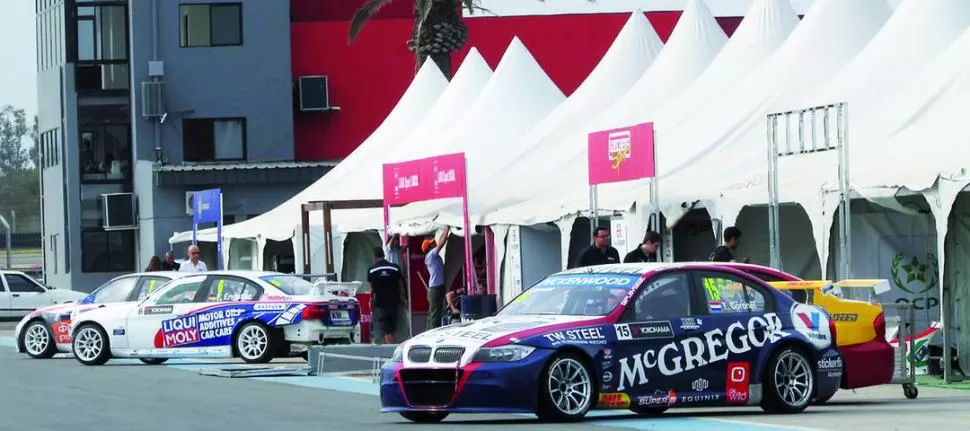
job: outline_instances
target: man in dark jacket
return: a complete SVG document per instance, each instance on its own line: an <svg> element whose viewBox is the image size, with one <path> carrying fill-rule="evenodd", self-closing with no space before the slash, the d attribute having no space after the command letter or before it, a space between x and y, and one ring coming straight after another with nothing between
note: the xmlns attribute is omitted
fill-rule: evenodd
<svg viewBox="0 0 970 431"><path fill-rule="evenodd" d="M397 328L398 316L402 304L406 304L405 289L405 283L399 266L386 260L383 248L378 246L374 251L374 263L368 270L368 279L372 304L372 311L375 323L379 323L385 343L390 344L394 342L394 334Z"/></svg>
<svg viewBox="0 0 970 431"><path fill-rule="evenodd" d="M733 252L740 244L742 233L737 227L732 226L727 228L726 228L723 234L723 245L717 247L711 254L709 258L711 262L736 262ZM742 263L750 263L750 258L745 258Z"/></svg>
<svg viewBox="0 0 970 431"><path fill-rule="evenodd" d="M614 247L610 246L610 236L609 229L604 227L598 227L594 233L594 244L582 252L577 262L576 267L583 267L606 264L614 264L620 262L618 251Z"/></svg>
<svg viewBox="0 0 970 431"><path fill-rule="evenodd" d="M661 244L661 238L660 234L651 230L648 230L645 235L641 245L627 254L623 260L624 263L657 262L657 254Z"/></svg>

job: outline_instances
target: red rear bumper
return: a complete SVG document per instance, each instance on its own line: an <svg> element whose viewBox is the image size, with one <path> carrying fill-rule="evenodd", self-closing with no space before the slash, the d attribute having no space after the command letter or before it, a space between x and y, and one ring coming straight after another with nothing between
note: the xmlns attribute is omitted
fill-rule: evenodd
<svg viewBox="0 0 970 431"><path fill-rule="evenodd" d="M852 389L891 383L894 372L894 349L887 341L875 340L870 342L857 344L849 346L839 347L844 361L844 380L841 388L846 389Z"/></svg>

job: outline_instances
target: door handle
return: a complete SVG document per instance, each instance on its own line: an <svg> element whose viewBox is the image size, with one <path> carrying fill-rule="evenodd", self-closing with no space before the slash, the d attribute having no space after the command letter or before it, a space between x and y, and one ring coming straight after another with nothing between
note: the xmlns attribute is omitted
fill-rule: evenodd
<svg viewBox="0 0 970 431"><path fill-rule="evenodd" d="M11 297L20 297L20 295L15 293L11 295L13 296Z"/></svg>

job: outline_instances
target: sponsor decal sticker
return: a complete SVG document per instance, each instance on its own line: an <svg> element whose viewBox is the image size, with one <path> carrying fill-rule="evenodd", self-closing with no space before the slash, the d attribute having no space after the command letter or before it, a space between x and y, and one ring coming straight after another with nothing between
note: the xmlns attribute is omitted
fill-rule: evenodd
<svg viewBox="0 0 970 431"><path fill-rule="evenodd" d="M125 334L126 332L124 328L117 328L113 330L113 335L118 336L126 335Z"/></svg>
<svg viewBox="0 0 970 431"><path fill-rule="evenodd" d="M700 392L704 391L709 387L709 383L706 379L698 378L692 382L691 388L695 391Z"/></svg>
<svg viewBox="0 0 970 431"><path fill-rule="evenodd" d="M56 344L69 344L72 342L71 333L71 320L67 319L66 320L62 320L53 324L53 330Z"/></svg>
<svg viewBox="0 0 970 431"><path fill-rule="evenodd" d="M640 278L636 276L611 275L581 275L553 276L545 279L536 287L557 286L583 286L610 287L622 288L631 286Z"/></svg>
<svg viewBox="0 0 970 431"><path fill-rule="evenodd" d="M149 306L142 309L144 315L170 314L172 314L173 309L173 305L163 305L159 306Z"/></svg>
<svg viewBox="0 0 970 431"><path fill-rule="evenodd" d="M253 311L282 311L286 310L289 306L289 304L283 303L258 303L253 305Z"/></svg>
<svg viewBox="0 0 970 431"><path fill-rule="evenodd" d="M818 370L841 370L843 367L843 365L841 357L832 358L823 358L818 361L817 366Z"/></svg>
<svg viewBox="0 0 970 431"><path fill-rule="evenodd" d="M630 407L631 401L629 397L626 393L600 393L598 405L599 408L614 408L621 409Z"/></svg>
<svg viewBox="0 0 970 431"><path fill-rule="evenodd" d="M452 331L447 333L446 335L461 338L481 340L487 340L491 338L494 334L494 333L473 331L460 330L458 331Z"/></svg>
<svg viewBox="0 0 970 431"><path fill-rule="evenodd" d="M608 371L605 371L603 375L603 380L605 383L609 383L613 380L613 376L612 372Z"/></svg>
<svg viewBox="0 0 970 431"><path fill-rule="evenodd" d="M703 321L699 318L687 317L689 318L681 318L681 329L699 329Z"/></svg>
<svg viewBox="0 0 970 431"><path fill-rule="evenodd" d="M606 360L612 359L613 356L612 349L608 348L604 348L606 349L603 349L603 359Z"/></svg>
<svg viewBox="0 0 970 431"><path fill-rule="evenodd" d="M156 347L172 347L192 344L211 339L230 336L238 316L243 313L244 309L220 309L192 315L182 316L162 321L161 336L161 345L156 341Z"/></svg>
<svg viewBox="0 0 970 431"><path fill-rule="evenodd" d="M829 329L827 316L818 308L803 304L797 303L792 307L791 317L793 326L796 331L805 336L812 345L819 349L823 349L831 345L831 336Z"/></svg>
<svg viewBox="0 0 970 431"><path fill-rule="evenodd" d="M727 360L730 355L740 355L763 346L772 344L791 335L783 330L782 320L774 313L769 313L762 316L753 316L745 322L737 321L728 326L726 330L716 328L699 335L668 343L655 349L648 349L643 353L620 358L620 372L618 390L622 391L629 386L642 386L648 382L647 370L656 370L665 376L673 376L712 364Z"/></svg>
<svg viewBox="0 0 970 431"><path fill-rule="evenodd" d="M858 320L858 314L854 313L837 313L832 315L832 320L837 321L854 322Z"/></svg>
<svg viewBox="0 0 970 431"><path fill-rule="evenodd" d="M716 312L718 313L723 311L723 301L709 301L709 310L712 312Z"/></svg>
<svg viewBox="0 0 970 431"><path fill-rule="evenodd" d="M673 334L672 326L669 321L651 321L647 322L641 322L626 324L616 324L614 326L618 340L650 339L663 338L672 338Z"/></svg>
<svg viewBox="0 0 970 431"><path fill-rule="evenodd" d="M607 340L600 327L585 328L565 330L543 335L544 338L554 346L565 344L576 344L593 345L606 344Z"/></svg>
<svg viewBox="0 0 970 431"><path fill-rule="evenodd" d="M662 406L673 406L678 400L676 393L672 390L665 392L661 390L657 390L652 394L638 397L638 405L643 407Z"/></svg>
<svg viewBox="0 0 970 431"><path fill-rule="evenodd" d="M701 404L708 403L717 402L721 400L721 395L717 393L711 393L689 393L681 397L679 401L684 404Z"/></svg>
<svg viewBox="0 0 970 431"><path fill-rule="evenodd" d="M727 404L745 404L749 401L750 381L750 365L746 362L729 362L727 366L726 387Z"/></svg>

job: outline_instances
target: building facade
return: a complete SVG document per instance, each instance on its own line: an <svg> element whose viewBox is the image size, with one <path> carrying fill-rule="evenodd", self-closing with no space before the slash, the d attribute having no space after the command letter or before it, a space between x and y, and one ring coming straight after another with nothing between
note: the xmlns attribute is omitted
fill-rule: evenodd
<svg viewBox="0 0 970 431"><path fill-rule="evenodd" d="M151 257L169 250L168 238L176 231L191 230L191 191L218 187L223 190L224 224L240 221L269 210L322 176L333 162L294 162L294 81L291 76L289 3L284 1L240 0L175 1L171 0L37 0L38 125L41 138L44 263L46 282L53 287L89 291L113 276L143 269ZM183 259L186 250L174 250Z"/></svg>

